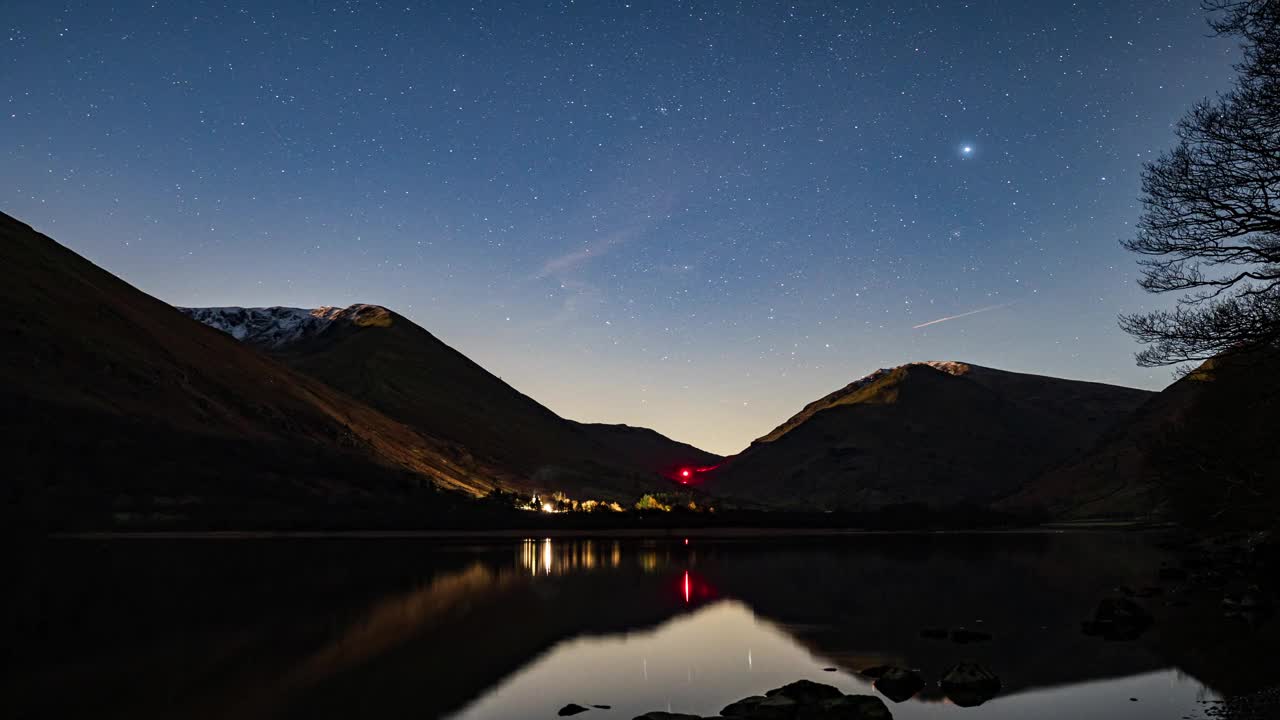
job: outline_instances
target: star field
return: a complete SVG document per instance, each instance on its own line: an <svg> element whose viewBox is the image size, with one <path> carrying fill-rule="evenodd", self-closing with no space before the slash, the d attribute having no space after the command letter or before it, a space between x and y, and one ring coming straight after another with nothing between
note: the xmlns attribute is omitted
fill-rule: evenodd
<svg viewBox="0 0 1280 720"><path fill-rule="evenodd" d="M1226 87L1237 49L1209 35L1198 1L802 3L646 2L11 2L0 19L0 206L148 292L177 305L386 305L402 312L529 395L574 419L646 425L710 450L733 453L814 399L876 368L914 360L957 359L1001 368L1157 388L1169 373L1135 368L1132 341L1115 326L1116 313L1146 308L1133 261L1116 245L1136 221L1140 165L1171 145L1172 125L1191 103Z"/></svg>

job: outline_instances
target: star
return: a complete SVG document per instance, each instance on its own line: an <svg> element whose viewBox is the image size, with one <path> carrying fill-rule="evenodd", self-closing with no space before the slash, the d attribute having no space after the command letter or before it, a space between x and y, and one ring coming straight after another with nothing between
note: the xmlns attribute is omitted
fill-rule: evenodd
<svg viewBox="0 0 1280 720"><path fill-rule="evenodd" d="M967 156L972 155L974 148L970 145L964 145L961 149L962 155Z"/></svg>

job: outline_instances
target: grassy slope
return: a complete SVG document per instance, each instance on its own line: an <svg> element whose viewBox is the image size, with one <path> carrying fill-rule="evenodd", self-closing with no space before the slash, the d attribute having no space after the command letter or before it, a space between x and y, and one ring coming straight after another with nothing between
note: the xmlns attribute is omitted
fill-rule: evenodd
<svg viewBox="0 0 1280 720"><path fill-rule="evenodd" d="M474 492L485 492L496 475L487 468L471 465L446 443L425 436L190 319L10 217L0 214L0 302L7 310L0 318L0 393L7 407L0 436L14 472L8 487L10 501L118 507L143 498L160 499L179 508L220 499L285 505L305 499L374 498L412 493L427 480Z"/></svg>
<svg viewBox="0 0 1280 720"><path fill-rule="evenodd" d="M855 383L811 405L708 476L709 490L759 501L811 505L865 507L904 502L953 503L963 501L987 501L1014 490L1053 463L1089 448L1109 425L1129 413L1150 394L1139 390L964 366L958 375L919 363L892 369L865 383Z"/></svg>
<svg viewBox="0 0 1280 720"><path fill-rule="evenodd" d="M699 466L714 463L718 457L647 430L618 426L586 425L566 420L518 391L409 320L385 308L366 306L358 313L347 310L322 334L284 349L278 356L291 366L361 400L404 423L432 435L453 441L521 476L529 487L560 489L575 497L606 497L631 500L643 492L669 488L668 478L682 463Z"/></svg>

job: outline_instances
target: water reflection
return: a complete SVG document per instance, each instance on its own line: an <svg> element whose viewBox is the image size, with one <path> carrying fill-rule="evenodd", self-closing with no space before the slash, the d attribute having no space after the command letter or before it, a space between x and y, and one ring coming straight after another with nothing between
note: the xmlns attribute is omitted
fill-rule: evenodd
<svg viewBox="0 0 1280 720"><path fill-rule="evenodd" d="M509 718L550 717L567 702L614 704L613 717L657 709L713 714L730 701L805 677L856 692L876 692L856 671L886 662L920 669L929 681L924 692L892 708L897 719L960 712L975 718L1091 716L1084 707L1118 718L1182 717L1212 685L1244 677L1230 662L1230 638L1220 632L1213 671L1203 669L1201 639L1166 623L1136 643L1108 643L1079 634L1079 622L1112 586L1137 583L1159 565L1160 556L1146 539L1130 536L919 536L759 542L572 540L537 538L466 546L427 540L312 540L59 543L15 580L15 595L33 599L8 627L13 659L1 689L17 710L13 717L411 717ZM977 709L962 710L946 703L936 683L949 666L971 658L1000 674L1004 694ZM921 628L932 625L988 630L992 640L965 646L921 636ZM1196 666L1195 678L1175 668Z"/></svg>

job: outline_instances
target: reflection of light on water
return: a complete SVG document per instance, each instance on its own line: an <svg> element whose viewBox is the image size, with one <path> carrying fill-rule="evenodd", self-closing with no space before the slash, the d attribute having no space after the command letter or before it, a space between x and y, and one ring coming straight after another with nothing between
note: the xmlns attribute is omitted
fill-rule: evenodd
<svg viewBox="0 0 1280 720"><path fill-rule="evenodd" d="M525 539L522 543L520 557L520 567L529 570L531 575L537 576L538 557L536 541L529 539Z"/></svg>
<svg viewBox="0 0 1280 720"><path fill-rule="evenodd" d="M753 663L752 652L750 648L748 648L747 655L747 660L748 672L753 668Z"/></svg>
<svg viewBox="0 0 1280 720"><path fill-rule="evenodd" d="M615 540L607 549L594 540L553 542L549 537L541 541L527 538L522 541L517 553L517 562L519 567L533 576L544 575L563 575L575 572L618 568L622 562L622 545ZM652 564L655 568L659 565L655 554Z"/></svg>
<svg viewBox="0 0 1280 720"><path fill-rule="evenodd" d="M688 571L686 569L683 579L684 600L687 605L690 601L690 579Z"/></svg>

